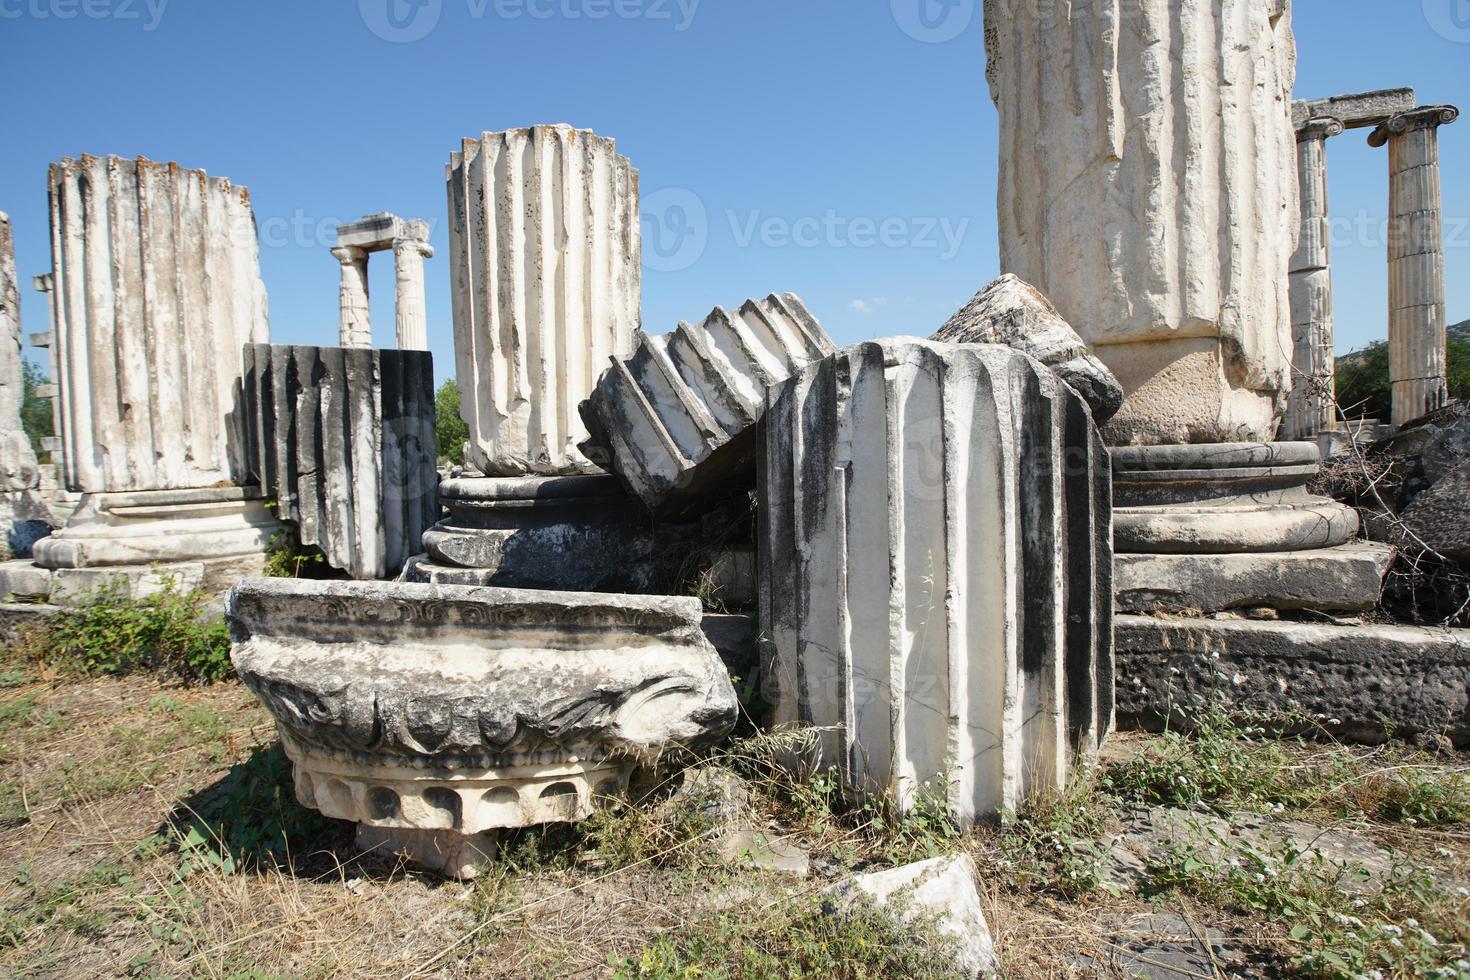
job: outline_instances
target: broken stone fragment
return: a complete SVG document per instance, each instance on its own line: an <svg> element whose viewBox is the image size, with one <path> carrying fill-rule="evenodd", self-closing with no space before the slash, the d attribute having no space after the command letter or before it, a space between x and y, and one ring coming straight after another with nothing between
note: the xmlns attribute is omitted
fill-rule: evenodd
<svg viewBox="0 0 1470 980"><path fill-rule="evenodd" d="M237 585L228 599L234 663L245 684L271 710L293 769L300 803L330 816L392 833L364 836L456 878L468 874L466 855L494 850L486 835L499 829L584 819L601 799L623 795L634 772L673 748L714 743L730 732L738 705L728 675L700 628L701 608L696 599L384 583L339 583L254 579Z"/></svg>
<svg viewBox="0 0 1470 980"><path fill-rule="evenodd" d="M847 914L862 895L906 926L930 923L939 937L953 944L950 957L951 964L960 975L973 978L996 969L996 950L982 907L976 883L977 870L972 858L964 855L957 857L941 857L885 871L855 877L834 885L823 893L825 907L835 914Z"/></svg>
<svg viewBox="0 0 1470 980"><path fill-rule="evenodd" d="M581 410L592 437L582 448L587 457L602 460L651 511L663 514L694 510L742 477L753 483L756 424L764 409L766 390L806 365L836 350L830 338L796 295L787 293L749 301L733 314L718 306L699 326L682 322L674 333L660 336L638 335L632 358L614 360Z"/></svg>
<svg viewBox="0 0 1470 980"><path fill-rule="evenodd" d="M1109 369L1089 351L1086 343L1041 292L1015 275L1006 274L991 282L934 334L932 340L956 343L1005 345L1021 350L1049 367L1087 401L1099 426L1107 422L1120 410L1125 393Z"/></svg>
<svg viewBox="0 0 1470 980"><path fill-rule="evenodd" d="M260 481L267 495L276 500L278 517L291 522L297 541L321 549L327 564L361 581L393 577L419 549L424 532L439 518L437 456L432 356L428 351L355 349L285 345L251 344L244 347L244 395L254 424Z"/></svg>

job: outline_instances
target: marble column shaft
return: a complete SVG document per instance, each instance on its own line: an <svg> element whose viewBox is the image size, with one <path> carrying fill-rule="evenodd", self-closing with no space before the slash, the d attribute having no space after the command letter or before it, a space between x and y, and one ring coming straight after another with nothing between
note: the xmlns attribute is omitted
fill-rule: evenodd
<svg viewBox="0 0 1470 980"><path fill-rule="evenodd" d="M1437 127L1456 121L1459 110L1452 106L1429 106L1396 116L1373 131L1368 140L1373 147L1388 146L1390 183L1389 284L1389 341L1394 423L1401 425L1445 405L1448 398L1446 374L1446 318L1442 200Z"/></svg>
<svg viewBox="0 0 1470 980"><path fill-rule="evenodd" d="M395 266L396 298L396 330L398 349L403 350L428 351L424 260L435 253L425 242L408 238L396 239L393 247Z"/></svg>
<svg viewBox="0 0 1470 980"><path fill-rule="evenodd" d="M1287 440L1313 439L1319 432L1336 428L1336 412L1334 400L1335 360L1332 295L1330 223L1328 205L1326 139L1344 132L1344 123L1331 117L1313 118L1297 130L1297 153L1301 208L1301 228L1297 249L1291 260L1290 289L1293 344L1292 387L1281 435Z"/></svg>
<svg viewBox="0 0 1470 980"><path fill-rule="evenodd" d="M367 250L355 247L338 247L331 251L341 264L340 309L340 346L347 349L369 349L373 346L370 309Z"/></svg>
<svg viewBox="0 0 1470 980"><path fill-rule="evenodd" d="M1128 399L1106 430L1110 442L1147 444L1271 439L1289 386L1290 332L1288 269L1299 222L1290 96L1296 69L1289 3L1284 0L1137 0L1124 4L985 0L987 75L1000 122L999 209L1002 272L1013 273L1042 291L1122 383Z"/></svg>
<svg viewBox="0 0 1470 980"><path fill-rule="evenodd" d="M249 472L248 432L240 405L244 344L268 341L266 295L260 276L256 226L247 188L200 171L140 159L82 156L50 167L50 194L56 325L65 484L72 491L97 493L205 488L240 482Z"/></svg>
<svg viewBox="0 0 1470 980"><path fill-rule="evenodd" d="M23 337L20 315L20 297L14 258L12 227L8 215L0 211L0 491L9 492L36 489L39 485L38 460L23 427L21 413L24 398Z"/></svg>
<svg viewBox="0 0 1470 980"><path fill-rule="evenodd" d="M578 410L611 360L630 356L641 304L641 243L637 171L616 150L616 141L567 126L538 126L464 140L446 170L457 377L469 433L470 463L487 476L562 475L599 472L578 447L589 436Z"/></svg>

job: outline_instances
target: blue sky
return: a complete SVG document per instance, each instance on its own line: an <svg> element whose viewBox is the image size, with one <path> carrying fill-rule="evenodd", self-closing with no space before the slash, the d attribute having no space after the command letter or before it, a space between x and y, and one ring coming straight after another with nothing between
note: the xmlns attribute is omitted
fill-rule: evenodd
<svg viewBox="0 0 1470 980"><path fill-rule="evenodd" d="M338 266L329 253L337 223L382 210L430 220L438 256L428 264L430 337L441 379L453 373L443 166L463 136L540 122L568 122L613 137L641 171L645 208L644 327L654 333L770 290L799 292L840 342L900 333L927 335L997 271L995 220L996 117L984 84L980 0L403 0L390 20L387 0L0 0L0 92L7 93L0 153L0 209L12 213L22 281L50 268L44 175L49 161L80 153L140 155L206 169L250 186L262 235L262 262L276 342L336 344ZM1297 0L1300 98L1412 84L1423 102L1455 102L1470 110L1470 0ZM1386 334L1386 155L1351 131L1329 144L1339 348L1354 349ZM1442 128L1450 322L1470 316L1470 121ZM382 255L372 269L378 343L388 343L392 322L391 261ZM27 288L22 306L27 332L47 329L44 299Z"/></svg>

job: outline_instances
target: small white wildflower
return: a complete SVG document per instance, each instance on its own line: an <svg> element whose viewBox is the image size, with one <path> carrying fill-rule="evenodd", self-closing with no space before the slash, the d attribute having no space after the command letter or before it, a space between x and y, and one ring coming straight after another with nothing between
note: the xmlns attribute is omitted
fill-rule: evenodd
<svg viewBox="0 0 1470 980"><path fill-rule="evenodd" d="M1419 938L1421 942L1430 947L1438 947L1440 942L1431 934L1426 931L1421 930L1419 933Z"/></svg>
<svg viewBox="0 0 1470 980"><path fill-rule="evenodd" d="M1398 926L1391 924L1383 924L1380 928L1385 933L1394 936L1402 936L1402 929Z"/></svg>
<svg viewBox="0 0 1470 980"><path fill-rule="evenodd" d="M1405 920L1404 924L1406 927L1415 929L1419 928L1420 924L1417 919L1410 918Z"/></svg>

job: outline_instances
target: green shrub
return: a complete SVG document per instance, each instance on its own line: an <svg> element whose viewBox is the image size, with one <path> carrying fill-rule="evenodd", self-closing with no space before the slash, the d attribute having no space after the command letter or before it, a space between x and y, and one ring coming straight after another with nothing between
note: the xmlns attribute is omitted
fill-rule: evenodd
<svg viewBox="0 0 1470 980"><path fill-rule="evenodd" d="M440 451L453 465L464 465L464 446L469 437L468 428L461 416L461 397L456 382L450 379L438 390L435 401L436 411L436 432Z"/></svg>
<svg viewBox="0 0 1470 980"><path fill-rule="evenodd" d="M285 530L274 537L262 573L267 578L315 578L315 572L325 571L325 556L318 548L298 544L293 533Z"/></svg>
<svg viewBox="0 0 1470 980"><path fill-rule="evenodd" d="M29 360L22 360L23 397L21 411L22 426L38 458L44 461L50 457L42 448L42 439L54 436L54 417L51 400L40 398L36 391L39 386L48 383L45 372Z"/></svg>
<svg viewBox="0 0 1470 980"><path fill-rule="evenodd" d="M1339 360L1336 378L1337 401L1343 412L1350 418L1375 418L1387 421L1391 414L1392 399L1389 375L1389 350L1387 342L1378 342ZM1470 341L1451 339L1447 345L1447 375L1450 398L1455 399L1470 399Z"/></svg>
<svg viewBox="0 0 1470 980"><path fill-rule="evenodd" d="M145 670L168 671L187 681L215 682L234 674L229 657L231 642L226 624L204 610L207 597L197 592L181 592L171 585L163 591L140 599L131 598L121 586L96 591L85 604L64 610L28 637L24 644L32 657L66 672L116 675Z"/></svg>

